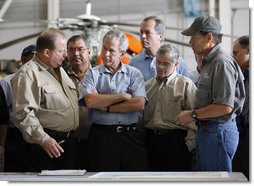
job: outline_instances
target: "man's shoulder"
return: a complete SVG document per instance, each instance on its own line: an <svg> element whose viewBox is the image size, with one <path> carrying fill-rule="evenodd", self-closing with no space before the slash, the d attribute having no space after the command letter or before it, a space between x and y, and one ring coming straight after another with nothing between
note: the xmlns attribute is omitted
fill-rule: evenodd
<svg viewBox="0 0 254 186"><path fill-rule="evenodd" d="M140 70L134 66L128 64L124 64L126 69L127 69L127 71L131 72L138 73L142 74Z"/></svg>
<svg viewBox="0 0 254 186"><path fill-rule="evenodd" d="M34 61L30 61L21 66L18 72L22 72L23 70L23 72L27 71L34 70L38 69L38 66L36 62Z"/></svg>
<svg viewBox="0 0 254 186"><path fill-rule="evenodd" d="M181 74L177 73L175 77L175 80L179 82L180 84L180 82L185 83L192 84L190 85L195 85L195 83L189 78Z"/></svg>
<svg viewBox="0 0 254 186"><path fill-rule="evenodd" d="M143 50L142 52L138 54L133 57L132 58L129 63L129 65L133 66L141 60L143 60L145 56L144 55Z"/></svg>
<svg viewBox="0 0 254 186"><path fill-rule="evenodd" d="M89 72L89 71L93 73L99 72L103 70L105 70L105 68L104 64L99 64L101 65L97 65L93 67L88 69L87 72Z"/></svg>

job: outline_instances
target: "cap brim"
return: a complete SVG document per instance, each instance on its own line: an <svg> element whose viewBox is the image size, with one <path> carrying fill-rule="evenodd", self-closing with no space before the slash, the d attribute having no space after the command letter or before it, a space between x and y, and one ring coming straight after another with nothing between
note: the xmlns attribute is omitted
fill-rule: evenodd
<svg viewBox="0 0 254 186"><path fill-rule="evenodd" d="M191 27L181 32L181 34L185 35L186 36L192 36L193 35L198 31L196 30Z"/></svg>

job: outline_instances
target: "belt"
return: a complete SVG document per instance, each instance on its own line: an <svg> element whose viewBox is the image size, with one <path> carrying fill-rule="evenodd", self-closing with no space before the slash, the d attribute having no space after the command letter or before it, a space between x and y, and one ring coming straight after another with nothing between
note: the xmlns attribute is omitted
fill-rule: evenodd
<svg viewBox="0 0 254 186"><path fill-rule="evenodd" d="M126 132L134 131L138 128L137 127L136 123L135 123L128 125L105 125L93 123L92 126L92 128L96 128L106 130L115 132L119 133Z"/></svg>
<svg viewBox="0 0 254 186"><path fill-rule="evenodd" d="M54 138L59 138L66 139L70 137L74 132L74 131L65 132L57 131L45 128L44 127L44 131L50 136Z"/></svg>
<svg viewBox="0 0 254 186"><path fill-rule="evenodd" d="M186 133L186 130L178 129L146 129L146 133L149 135L160 135L174 133Z"/></svg>
<svg viewBox="0 0 254 186"><path fill-rule="evenodd" d="M217 123L209 121L196 121L196 125L199 127L208 127L206 128L216 125L220 124L218 123Z"/></svg>
<svg viewBox="0 0 254 186"><path fill-rule="evenodd" d="M87 138L74 138L74 139L77 143L81 143L87 141Z"/></svg>

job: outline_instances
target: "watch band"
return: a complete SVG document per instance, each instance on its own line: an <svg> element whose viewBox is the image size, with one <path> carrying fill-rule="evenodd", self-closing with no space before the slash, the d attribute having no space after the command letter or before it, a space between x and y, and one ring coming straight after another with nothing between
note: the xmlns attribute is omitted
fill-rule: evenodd
<svg viewBox="0 0 254 186"><path fill-rule="evenodd" d="M191 114L193 120L196 120L194 121L198 120L198 118L197 113L194 109Z"/></svg>

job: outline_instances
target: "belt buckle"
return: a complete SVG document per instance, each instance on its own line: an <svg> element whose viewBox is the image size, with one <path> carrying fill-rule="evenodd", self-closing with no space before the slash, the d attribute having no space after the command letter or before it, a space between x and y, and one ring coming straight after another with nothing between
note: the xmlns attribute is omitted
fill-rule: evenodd
<svg viewBox="0 0 254 186"><path fill-rule="evenodd" d="M118 133L123 132L123 126L117 126L116 130L117 132Z"/></svg>

